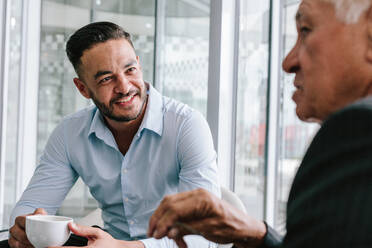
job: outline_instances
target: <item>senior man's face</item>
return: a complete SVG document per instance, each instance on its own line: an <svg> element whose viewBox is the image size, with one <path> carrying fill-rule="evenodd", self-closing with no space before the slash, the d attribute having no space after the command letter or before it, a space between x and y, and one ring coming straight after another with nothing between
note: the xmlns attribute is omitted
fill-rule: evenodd
<svg viewBox="0 0 372 248"><path fill-rule="evenodd" d="M308 121L323 121L331 113L368 94L370 83L371 74L370 62L371 58L368 40L368 17L368 11L361 15L358 22L350 24L346 24L336 17L336 12L333 4L325 2L321 0L303 0L300 5L296 18L298 37L296 44L287 56L283 62L283 69L287 72L296 74L294 82L296 89L292 98L296 104L296 113L301 120Z"/></svg>

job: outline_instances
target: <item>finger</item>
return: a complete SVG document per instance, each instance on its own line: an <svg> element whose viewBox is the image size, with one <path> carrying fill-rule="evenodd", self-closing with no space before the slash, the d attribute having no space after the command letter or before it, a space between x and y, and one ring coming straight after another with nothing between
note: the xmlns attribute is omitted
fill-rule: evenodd
<svg viewBox="0 0 372 248"><path fill-rule="evenodd" d="M149 224L148 233L147 233L149 237L153 236L156 229L156 227L159 221L164 215L167 212L171 210L171 208L177 208L177 203L181 203L188 199L192 192L193 191L189 191L187 192L183 192L172 195L167 195L169 196L164 197L159 206L153 214L150 219ZM173 211L178 211L174 209Z"/></svg>
<svg viewBox="0 0 372 248"><path fill-rule="evenodd" d="M198 234L198 232L191 228L182 224L182 220L191 218L191 216L194 216L194 211L199 212L194 209L195 204L194 199L195 198L187 197L184 199L182 198L177 201L173 202L169 205L167 210L158 220L154 228L153 237L158 239L164 237L170 231L172 227L177 227L181 229L184 233L191 234ZM196 218L201 218L197 214Z"/></svg>
<svg viewBox="0 0 372 248"><path fill-rule="evenodd" d="M68 225L70 230L76 235L88 238L98 238L102 236L102 232L103 232L101 229L93 227L84 226L76 224L77 223L70 222Z"/></svg>
<svg viewBox="0 0 372 248"><path fill-rule="evenodd" d="M8 243L11 248L15 248L18 247L18 241L17 240L10 236L8 240Z"/></svg>
<svg viewBox="0 0 372 248"><path fill-rule="evenodd" d="M10 237L8 241L9 246L12 248L32 248L34 247L30 244L24 244L15 239Z"/></svg>
<svg viewBox="0 0 372 248"><path fill-rule="evenodd" d="M9 239L9 240L16 241L27 246L31 246L31 244L28 239L24 229L18 225L16 223L9 231L10 236ZM15 246L14 244L13 246Z"/></svg>
<svg viewBox="0 0 372 248"><path fill-rule="evenodd" d="M26 217L24 216L18 216L17 218L16 216L14 227L16 226L24 230L25 228L25 223Z"/></svg>
<svg viewBox="0 0 372 248"><path fill-rule="evenodd" d="M164 213L168 208L168 206L174 197L175 196L168 196L164 197L160 204L151 217L149 223L148 231L147 235L150 237L152 237L156 228L158 221Z"/></svg>
<svg viewBox="0 0 372 248"><path fill-rule="evenodd" d="M183 238L179 238L181 239L176 239L175 241L178 247L181 248L187 248L187 245Z"/></svg>
<svg viewBox="0 0 372 248"><path fill-rule="evenodd" d="M177 239L178 235L179 237L180 232L178 228L174 227L168 232L168 233L167 235L169 239L175 239L173 240Z"/></svg>
<svg viewBox="0 0 372 248"><path fill-rule="evenodd" d="M182 211L180 210L184 210L185 205L193 205L190 201L191 196L192 196L194 191L187 191L189 192L184 192L173 195L167 196L163 199L159 207L154 213L150 219L148 231L148 237L155 237L164 236L166 231L172 226L174 222L183 217L188 215L188 212Z"/></svg>
<svg viewBox="0 0 372 248"><path fill-rule="evenodd" d="M47 215L48 214L45 209L41 208L37 208L34 212L33 215Z"/></svg>
<svg viewBox="0 0 372 248"><path fill-rule="evenodd" d="M160 218L155 227L155 231L153 233L153 237L157 239L159 239L165 236L166 236L169 231L174 225L174 224L177 220L177 215L174 213L176 212L169 210L171 211L168 211Z"/></svg>
<svg viewBox="0 0 372 248"><path fill-rule="evenodd" d="M228 223L226 223L220 219L216 218L208 218L201 220L203 221L197 220L191 221L186 224L188 226L199 233L197 234L202 236L208 240L218 243L230 243L234 240L233 234L237 231L233 226Z"/></svg>

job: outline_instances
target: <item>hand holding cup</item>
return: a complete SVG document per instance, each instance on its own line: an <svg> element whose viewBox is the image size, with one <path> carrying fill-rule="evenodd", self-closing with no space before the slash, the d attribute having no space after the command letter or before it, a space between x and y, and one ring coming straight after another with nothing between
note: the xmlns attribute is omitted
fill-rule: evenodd
<svg viewBox="0 0 372 248"><path fill-rule="evenodd" d="M24 247L28 248L28 247L32 248L33 247L31 243L29 241L26 235L25 228L26 219L26 215L22 215L24 216L18 216L15 220L15 221L14 225L10 228L9 233L10 233L8 242L10 247L12 248L19 247ZM41 208L37 208L33 213L28 215L47 215L47 212L43 209Z"/></svg>
<svg viewBox="0 0 372 248"><path fill-rule="evenodd" d="M30 216L26 216L26 221L25 228L28 240L36 248L41 248L53 246L61 246L67 241L70 236L70 231L68 227L68 223L73 222L72 218L62 216L46 215L34 215Z"/></svg>

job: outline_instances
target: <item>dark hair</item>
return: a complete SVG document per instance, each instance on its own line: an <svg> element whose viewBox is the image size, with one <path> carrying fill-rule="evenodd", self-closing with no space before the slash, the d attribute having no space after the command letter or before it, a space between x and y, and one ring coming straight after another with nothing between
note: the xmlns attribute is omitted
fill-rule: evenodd
<svg viewBox="0 0 372 248"><path fill-rule="evenodd" d="M95 22L87 25L79 29L73 34L72 34L67 42L66 47L66 51L67 55L75 70L78 75L79 73L79 67L81 63L80 59L84 51L90 48L99 43L102 43L112 39L118 39L122 38L126 39L134 49L130 34L128 33L120 26L110 22Z"/></svg>

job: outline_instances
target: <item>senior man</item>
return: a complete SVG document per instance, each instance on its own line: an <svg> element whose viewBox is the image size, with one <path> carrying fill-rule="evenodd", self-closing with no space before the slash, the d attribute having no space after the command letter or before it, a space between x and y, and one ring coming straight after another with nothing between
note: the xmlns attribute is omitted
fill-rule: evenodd
<svg viewBox="0 0 372 248"><path fill-rule="evenodd" d="M79 176L86 184L102 210L104 229L114 237L121 240L127 248L154 247L168 247L169 240L145 239L149 218L165 195L201 187L218 194L219 190L215 153L211 134L207 123L201 114L186 105L161 95L154 87L143 81L141 65L130 38L130 34L114 23L106 22L98 22L86 25L75 32L67 41L66 52L77 74L73 81L83 97L93 100L95 105L68 116L56 128L50 138L30 183L12 212L13 226L10 230L9 245L13 247L32 247L25 234L25 215L34 212L34 214L54 214L61 204L64 198ZM75 239L72 244L85 245L87 240Z"/></svg>
<svg viewBox="0 0 372 248"><path fill-rule="evenodd" d="M198 232L211 240L222 243L234 243L236 247L309 247L313 248L328 247L344 247L351 248L372 247L372 77L372 8L371 0L302 0L296 16L298 41L283 62L283 69L289 73L295 73L294 83L296 90L293 95L298 117L304 121L316 121L321 123L321 128L314 138L305 155L293 182L287 205L287 232L283 240L262 222L253 219L205 191L197 190L166 197L151 218L148 235L158 238L167 236L176 240L180 247L184 247L183 236L188 233Z"/></svg>

